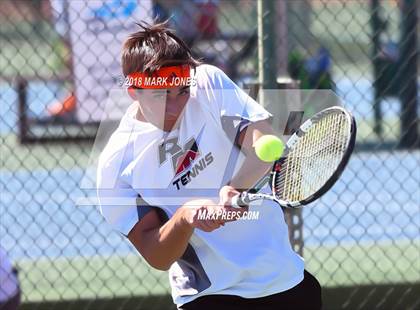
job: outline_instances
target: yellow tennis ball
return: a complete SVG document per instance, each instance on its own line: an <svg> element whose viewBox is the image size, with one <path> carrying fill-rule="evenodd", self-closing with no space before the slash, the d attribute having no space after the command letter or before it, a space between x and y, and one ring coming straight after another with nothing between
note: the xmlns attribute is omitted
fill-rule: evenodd
<svg viewBox="0 0 420 310"><path fill-rule="evenodd" d="M272 162L280 158L284 150L285 146L283 142L277 137L273 135L264 135L259 138L254 144L255 151L258 158L263 161L268 162Z"/></svg>

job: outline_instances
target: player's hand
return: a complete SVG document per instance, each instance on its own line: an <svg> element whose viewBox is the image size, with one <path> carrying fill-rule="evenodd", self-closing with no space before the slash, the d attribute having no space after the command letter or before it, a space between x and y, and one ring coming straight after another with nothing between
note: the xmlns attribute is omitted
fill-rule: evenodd
<svg viewBox="0 0 420 310"><path fill-rule="evenodd" d="M185 204L182 208L182 219L184 223L193 228L197 228L206 232L210 232L219 228L225 224L226 220L222 220L222 215L225 208L221 205L217 205L211 200L204 200L197 200L191 201Z"/></svg>
<svg viewBox="0 0 420 310"><path fill-rule="evenodd" d="M233 197L240 194L241 193L234 188L234 187L227 185L221 188L219 192L219 204L225 206L231 206Z"/></svg>
<svg viewBox="0 0 420 310"><path fill-rule="evenodd" d="M231 207L232 203L232 198L235 196L240 194L241 193L234 188L234 187L227 185L221 188L219 192L219 204L227 207ZM239 210L241 210L243 214L243 212L248 210L248 207L244 207L240 209ZM239 209L237 208L233 208L234 210L238 210Z"/></svg>

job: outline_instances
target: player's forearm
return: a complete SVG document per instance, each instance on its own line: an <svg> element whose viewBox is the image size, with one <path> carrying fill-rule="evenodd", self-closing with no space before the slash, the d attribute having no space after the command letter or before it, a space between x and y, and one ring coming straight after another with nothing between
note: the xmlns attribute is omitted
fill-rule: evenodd
<svg viewBox="0 0 420 310"><path fill-rule="evenodd" d="M147 245L143 247L142 254L153 268L163 270L168 270L172 263L173 263L182 256L186 249L190 238L193 232L193 228L184 219L184 215L185 209L182 207L175 212L174 216L159 228L155 228L148 231L144 231L144 240L147 240Z"/></svg>
<svg viewBox="0 0 420 310"><path fill-rule="evenodd" d="M246 190L253 187L269 170L271 167L271 163L266 163L260 160L253 154L246 155L246 157L241 167L229 183L230 185L238 190Z"/></svg>
<svg viewBox="0 0 420 310"><path fill-rule="evenodd" d="M244 130L240 134L238 141L242 151L245 155L245 159L241 167L229 183L229 185L239 190L246 190L253 187L269 170L271 167L271 163L267 163L260 160L255 154L254 145L257 140L264 135L273 134L273 130L269 121L267 120L263 120L251 124Z"/></svg>

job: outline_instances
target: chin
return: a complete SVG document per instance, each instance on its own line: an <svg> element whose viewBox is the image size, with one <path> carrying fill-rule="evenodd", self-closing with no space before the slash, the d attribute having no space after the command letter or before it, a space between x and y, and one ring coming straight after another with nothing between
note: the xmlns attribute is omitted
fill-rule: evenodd
<svg viewBox="0 0 420 310"><path fill-rule="evenodd" d="M168 131L172 129L173 129L174 125L175 127L176 121L171 121L173 120L165 122L164 126L163 130L164 128L164 131Z"/></svg>

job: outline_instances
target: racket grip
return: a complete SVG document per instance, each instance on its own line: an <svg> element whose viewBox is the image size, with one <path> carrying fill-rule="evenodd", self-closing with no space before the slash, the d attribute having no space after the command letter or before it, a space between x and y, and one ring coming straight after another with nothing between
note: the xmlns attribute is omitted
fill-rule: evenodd
<svg viewBox="0 0 420 310"><path fill-rule="evenodd" d="M248 206L249 202L249 199L247 199L247 192L242 192L242 193L233 197L232 198L232 207L237 208L242 208Z"/></svg>

